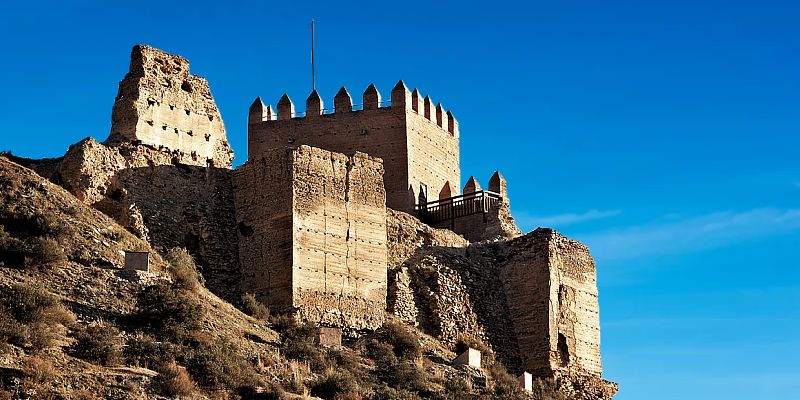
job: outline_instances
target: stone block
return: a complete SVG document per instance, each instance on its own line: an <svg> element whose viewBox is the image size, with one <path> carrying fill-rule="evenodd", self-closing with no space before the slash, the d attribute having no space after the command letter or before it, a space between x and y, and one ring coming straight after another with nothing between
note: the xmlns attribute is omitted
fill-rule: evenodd
<svg viewBox="0 0 800 400"><path fill-rule="evenodd" d="M342 329L337 327L320 327L319 330L318 341L320 346L327 347L340 347L342 344Z"/></svg>
<svg viewBox="0 0 800 400"><path fill-rule="evenodd" d="M126 251L124 258L124 269L127 270L142 271L149 272L150 262L149 252Z"/></svg>
<svg viewBox="0 0 800 400"><path fill-rule="evenodd" d="M481 351L471 348L469 348L460 355L453 361L453 365L456 366L464 365L476 368L481 368Z"/></svg>

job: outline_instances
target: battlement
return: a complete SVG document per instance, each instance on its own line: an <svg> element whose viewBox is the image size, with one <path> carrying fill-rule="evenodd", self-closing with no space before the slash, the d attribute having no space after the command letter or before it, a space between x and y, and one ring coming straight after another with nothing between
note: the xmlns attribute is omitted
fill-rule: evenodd
<svg viewBox="0 0 800 400"><path fill-rule="evenodd" d="M401 79L392 89L390 100L382 101L382 97L375 84L371 84L363 91L361 104L354 104L349 91L343 86L333 98L333 107L325 108L323 99L315 89L306 99L306 110L302 112L296 111L295 104L286 93L278 100L276 109L269 105L265 105L260 97L256 98L250 108L248 119L248 124L286 120L310 118L334 118L339 114L348 112L357 113L374 111L385 112L403 112L410 111L428 120L452 136L458 137L458 123L451 111L446 111L441 103L434 104L428 95L423 99L418 89L415 89L411 93Z"/></svg>
<svg viewBox="0 0 800 400"><path fill-rule="evenodd" d="M456 182L460 181L458 121L440 104L435 104L429 96L422 97L417 88L410 92L402 80L392 88L389 100L384 101L377 87L371 83L362 94L360 104L355 104L349 91L343 86L337 93L328 109L319 93L314 90L307 98L304 112L295 112L295 104L286 93L278 101L276 107L264 104L260 97L255 99L248 112L248 159L253 160L270 151L289 145L308 145L350 155L358 151L383 159L387 171L384 177L388 206L401 211L413 212L416 205L434 199L445 182Z"/></svg>

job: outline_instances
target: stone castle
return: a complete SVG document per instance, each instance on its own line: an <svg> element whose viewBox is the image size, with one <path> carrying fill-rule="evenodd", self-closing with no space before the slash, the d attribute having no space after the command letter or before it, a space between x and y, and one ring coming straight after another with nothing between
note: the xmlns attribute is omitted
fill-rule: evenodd
<svg viewBox="0 0 800 400"><path fill-rule="evenodd" d="M113 107L111 134L103 144L89 138L74 145L57 163L40 171L157 248L186 247L195 257L209 288L225 298L236 299L243 293L252 293L275 312L290 313L303 320L355 334L382 326L388 312L451 343L457 335L474 335L490 342L510 368L543 376L566 373L601 378L599 318L595 265L586 247L545 228L523 236L511 216L505 178L496 171L485 189L473 178L460 190L459 125L453 114L415 89L411 92L401 80L391 91L390 101L384 101L374 84L365 89L359 110L344 87L335 96L329 109L315 90L306 100L306 112L298 113L287 94L278 101L277 110L257 97L248 111L248 161L234 170L223 121L206 80L190 73L188 60L141 44L133 48L130 69L122 81ZM432 258L457 260L432 275L420 266ZM465 298L456 302L444 292L453 280Z"/></svg>

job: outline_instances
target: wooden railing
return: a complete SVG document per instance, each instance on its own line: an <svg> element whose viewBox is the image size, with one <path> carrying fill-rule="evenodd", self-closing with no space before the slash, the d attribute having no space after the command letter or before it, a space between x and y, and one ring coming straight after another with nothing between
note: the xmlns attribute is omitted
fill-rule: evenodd
<svg viewBox="0 0 800 400"><path fill-rule="evenodd" d="M496 206L503 198L497 193L483 190L417 205L416 208L419 218L424 222L430 224L446 221L481 213L485 214L492 208Z"/></svg>

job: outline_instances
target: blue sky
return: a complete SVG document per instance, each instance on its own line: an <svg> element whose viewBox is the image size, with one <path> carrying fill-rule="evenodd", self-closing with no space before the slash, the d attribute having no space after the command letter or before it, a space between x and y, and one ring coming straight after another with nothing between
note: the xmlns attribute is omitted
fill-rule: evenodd
<svg viewBox="0 0 800 400"><path fill-rule="evenodd" d="M509 179L512 209L525 231L545 224L588 244L596 257L600 285L604 376L622 384L618 399L791 399L800 391L800 270L796 251L800 242L800 39L800 5L791 1L568 1L507 3L425 2L305 2L294 8L283 2L248 4L94 1L4 4L0 19L3 55L0 71L1 148L29 157L60 156L69 145L87 136L106 139L117 84L127 70L131 45L142 42L189 58L193 72L209 79L239 163L246 159L246 112L256 95L273 104L287 91L301 110L310 87L308 25L311 16L317 20L317 87L328 104L342 84L356 97L373 81L385 96L400 77L452 111L460 123L463 180L474 174L483 185L497 168Z"/></svg>

